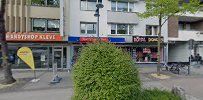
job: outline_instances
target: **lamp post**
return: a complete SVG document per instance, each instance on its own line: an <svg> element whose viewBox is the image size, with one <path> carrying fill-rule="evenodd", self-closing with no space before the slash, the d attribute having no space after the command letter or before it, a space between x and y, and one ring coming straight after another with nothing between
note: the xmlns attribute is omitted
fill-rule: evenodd
<svg viewBox="0 0 203 100"><path fill-rule="evenodd" d="M100 40L99 35L99 20L100 14L99 13L99 9L103 8L105 6L101 3L98 3L96 6L97 8L95 13L94 16L97 17L97 32L96 30L97 35L97 39Z"/></svg>

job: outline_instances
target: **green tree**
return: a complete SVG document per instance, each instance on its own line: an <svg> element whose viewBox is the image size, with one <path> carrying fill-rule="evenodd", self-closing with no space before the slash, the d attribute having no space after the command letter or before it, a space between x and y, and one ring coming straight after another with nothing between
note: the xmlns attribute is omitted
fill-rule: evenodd
<svg viewBox="0 0 203 100"><path fill-rule="evenodd" d="M160 63L160 57L161 53L160 51L161 45L160 47L161 41L161 33L162 27L167 20L171 17L178 16L189 13L191 13L193 14L197 12L201 6L199 0L188 0L188 2L185 1L187 0L145 0L146 4L146 11L138 15L142 18L157 17L159 20L159 25L158 42L158 59L157 70L157 74L160 75L161 64Z"/></svg>

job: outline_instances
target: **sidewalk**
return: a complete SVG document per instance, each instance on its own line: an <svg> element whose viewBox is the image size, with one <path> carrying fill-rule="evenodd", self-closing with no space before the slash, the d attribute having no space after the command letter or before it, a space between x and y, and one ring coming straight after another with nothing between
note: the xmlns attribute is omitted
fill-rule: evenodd
<svg viewBox="0 0 203 100"><path fill-rule="evenodd" d="M73 89L71 77L69 72L65 71L58 72L58 75L63 78L62 79L60 83L56 84L50 84L51 80L52 82L53 75L51 71L38 71L36 72L37 76L40 80L39 82L35 83L31 83L30 80L33 79L33 72L29 71L13 71L13 76L17 79L30 79L22 86L17 88L1 91L0 92L0 100L28 100L26 99L33 100L58 100L71 100L72 92L73 94Z"/></svg>
<svg viewBox="0 0 203 100"><path fill-rule="evenodd" d="M71 96L73 95L73 84L71 79L71 75L68 71L64 71L57 73L63 78L61 82L61 83L53 85L50 84L51 81L53 76L51 71L38 71L36 72L37 76L40 80L39 82L35 83L28 82L33 78L33 73L30 71L13 71L13 76L17 79L27 79L26 83L22 84L22 86L10 90L4 91L0 91L0 100L28 100L26 99L33 100L71 100ZM156 73L156 67L143 67L139 68L140 75L142 83L144 88L153 88L155 87L161 89L171 90L174 85L179 86L185 89L187 94L191 95L201 100L203 100L203 84L203 66L197 68L195 67L191 68L191 74L190 76L183 74L179 75L164 71L163 73L170 76L170 77L171 78L162 80L154 78L149 75L152 73ZM0 71L0 78L3 75Z"/></svg>
<svg viewBox="0 0 203 100"><path fill-rule="evenodd" d="M199 66L201 67L192 67L191 70L191 75L183 74L180 75L171 73L169 72L164 72L164 74L171 76L171 78L163 80L152 78L151 78L150 74L152 73L156 73L156 67L148 67L140 68L140 73L141 79L143 83L143 87L146 88L154 88L165 89L170 91L171 90L173 86L179 86L185 89L186 93L199 99L199 100L203 100L203 84L203 66Z"/></svg>

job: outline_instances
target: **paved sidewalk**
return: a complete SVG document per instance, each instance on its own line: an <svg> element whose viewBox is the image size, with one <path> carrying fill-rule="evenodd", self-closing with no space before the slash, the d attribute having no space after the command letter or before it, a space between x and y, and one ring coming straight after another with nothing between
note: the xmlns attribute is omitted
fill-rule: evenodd
<svg viewBox="0 0 203 100"><path fill-rule="evenodd" d="M32 83L28 81L24 86L18 88L1 91L0 92L0 100L71 100L72 92L73 94L72 82L70 73L66 71L58 72L58 75L62 77L62 79L60 83L54 85L49 83L51 82L53 76L51 71L38 71L36 72L38 79L39 77L40 81L36 83ZM30 71L13 71L13 76L17 79L33 79L33 73Z"/></svg>
<svg viewBox="0 0 203 100"><path fill-rule="evenodd" d="M61 83L55 85L51 85L50 82L51 81L53 76L51 71L37 71L37 75L40 80L39 82L35 83L28 82L24 84L20 87L5 91L0 91L0 100L28 100L26 99L33 100L71 100L71 96L73 95L73 84L71 79L71 75L68 71L64 71L57 73L63 78L61 82ZM198 99L203 100L203 84L203 66L197 68L195 67L191 69L192 73L190 76L183 74L179 75L168 72L164 72L164 73L172 77L164 80L156 79L150 76L151 73L155 73L156 71L156 67L145 67L139 68L141 80L144 88L152 88L156 87L157 88L171 90L174 85L182 87L186 90L186 93L198 98ZM29 79L29 80L33 78L33 73L30 71L13 71L13 76L17 79ZM0 80L2 76L3 75L1 71L0 73Z"/></svg>
<svg viewBox="0 0 203 100"><path fill-rule="evenodd" d="M183 74L179 75L170 73L171 72L163 72L166 74L170 76L171 76L171 78L163 80L153 78L149 75L152 73L156 73L156 68L154 67L150 67L140 68L140 73L141 79L143 83L143 87L146 88L158 88L162 89L171 90L173 86L179 86L185 89L186 93L190 95L195 97L200 100L203 100L203 81L203 66L199 66L201 67L192 67L191 70L191 75Z"/></svg>

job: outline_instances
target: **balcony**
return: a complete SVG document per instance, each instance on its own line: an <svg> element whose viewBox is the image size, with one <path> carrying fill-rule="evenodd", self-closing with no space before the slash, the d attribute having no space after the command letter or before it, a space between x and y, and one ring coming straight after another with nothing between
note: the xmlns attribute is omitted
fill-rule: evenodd
<svg viewBox="0 0 203 100"><path fill-rule="evenodd" d="M169 41L188 41L190 39L194 39L196 41L203 41L203 31L199 31L187 30L179 30L178 38L169 38Z"/></svg>
<svg viewBox="0 0 203 100"><path fill-rule="evenodd" d="M117 23L126 24L124 23L129 24L138 24L139 20L139 19L136 13L121 12L116 12L108 11L107 19L108 23Z"/></svg>

